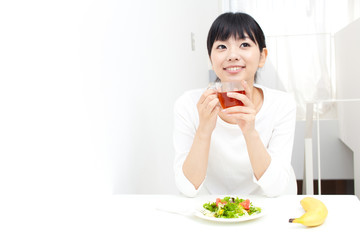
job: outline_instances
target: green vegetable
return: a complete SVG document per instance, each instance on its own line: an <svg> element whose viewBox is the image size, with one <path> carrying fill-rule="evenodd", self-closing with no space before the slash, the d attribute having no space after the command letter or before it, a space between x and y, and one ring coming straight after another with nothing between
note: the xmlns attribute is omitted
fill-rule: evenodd
<svg viewBox="0 0 360 240"><path fill-rule="evenodd" d="M218 198L217 197L216 202L211 202L203 204L204 208L212 213L214 217L219 218L238 218L243 216L257 214L261 212L261 208L257 207L254 207L250 201L250 208L249 206L245 206L247 209L244 208L244 204L243 202L247 201L248 204L250 200L230 197L227 196L222 199Z"/></svg>

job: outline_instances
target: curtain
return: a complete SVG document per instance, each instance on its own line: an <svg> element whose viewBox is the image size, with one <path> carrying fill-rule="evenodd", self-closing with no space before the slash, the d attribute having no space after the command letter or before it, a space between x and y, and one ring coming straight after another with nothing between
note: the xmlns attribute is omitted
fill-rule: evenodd
<svg viewBox="0 0 360 240"><path fill-rule="evenodd" d="M297 103L297 117L299 121L305 119L306 103L319 100L333 99L336 95L335 67L333 37L335 33L356 19L360 17L360 0L278 0L224 0L222 7L223 12L230 11L234 12L239 11L247 13L254 17L262 28L266 36L267 46L269 54L265 66L259 70L257 82L263 85L292 93ZM318 109L321 118L336 118L336 112L331 103L321 105Z"/></svg>

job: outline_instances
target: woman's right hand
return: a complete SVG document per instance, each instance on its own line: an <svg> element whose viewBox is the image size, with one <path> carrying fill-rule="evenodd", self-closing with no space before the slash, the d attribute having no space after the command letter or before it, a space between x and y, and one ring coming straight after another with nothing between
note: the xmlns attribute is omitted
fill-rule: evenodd
<svg viewBox="0 0 360 240"><path fill-rule="evenodd" d="M216 91L212 89L207 89L202 95L199 100L197 104L197 107L199 115L199 124L198 131L201 131L202 134L211 135L216 125L217 116L220 111L219 101L217 97Z"/></svg>

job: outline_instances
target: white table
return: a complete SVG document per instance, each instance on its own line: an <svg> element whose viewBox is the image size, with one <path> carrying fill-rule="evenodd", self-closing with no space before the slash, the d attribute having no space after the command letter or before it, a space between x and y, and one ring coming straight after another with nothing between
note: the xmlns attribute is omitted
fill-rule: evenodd
<svg viewBox="0 0 360 240"><path fill-rule="evenodd" d="M350 195L328 195L314 196L324 202L328 209L329 213L325 223L319 227L309 228L299 224L289 223L287 219L301 216L304 212L300 204L303 195L285 196L274 198L265 198L254 196L248 196L253 203L262 206L266 211L266 215L260 218L246 222L234 223L220 223L207 221L194 216L185 216L157 210L159 208L176 210L176 206L182 206L181 209L190 209L202 202L204 197L193 198L171 195L113 195L104 197L86 196L67 196L18 197L2 202L0 210L0 239L218 239L323 239L339 237L349 239L360 239L360 202L356 196ZM215 201L216 196L211 196Z"/></svg>

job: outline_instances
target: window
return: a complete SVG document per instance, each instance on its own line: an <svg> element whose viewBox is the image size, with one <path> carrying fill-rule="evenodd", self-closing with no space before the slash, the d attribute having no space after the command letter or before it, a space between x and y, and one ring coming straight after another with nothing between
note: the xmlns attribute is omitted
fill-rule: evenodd
<svg viewBox="0 0 360 240"><path fill-rule="evenodd" d="M258 72L258 83L274 88L287 91L293 94L297 102L298 107L297 112L299 121L305 119L306 102L320 100L336 98L335 69L333 35L338 31L356 19L360 17L360 0L295 0L291 1L281 0L222 0L222 12L233 11L239 11L247 13L254 17L262 28L266 36L267 46L269 53L266 65ZM319 113L321 118L336 118L336 112L331 102L319 106Z"/></svg>

